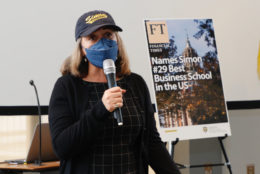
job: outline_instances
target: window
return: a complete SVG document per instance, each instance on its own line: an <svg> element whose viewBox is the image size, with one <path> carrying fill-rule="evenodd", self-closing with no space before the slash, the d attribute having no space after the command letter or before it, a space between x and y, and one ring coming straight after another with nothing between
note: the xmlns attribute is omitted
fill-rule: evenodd
<svg viewBox="0 0 260 174"><path fill-rule="evenodd" d="M25 159L29 148L34 130L35 127L38 122L38 116L0 116L0 161L8 160L13 159ZM43 116L42 118L42 122L48 122L48 118L47 116Z"/></svg>

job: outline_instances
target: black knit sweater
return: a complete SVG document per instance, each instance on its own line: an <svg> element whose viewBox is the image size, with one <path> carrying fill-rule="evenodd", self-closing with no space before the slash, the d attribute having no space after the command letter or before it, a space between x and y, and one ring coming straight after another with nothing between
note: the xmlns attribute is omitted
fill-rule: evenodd
<svg viewBox="0 0 260 174"><path fill-rule="evenodd" d="M84 81L81 79L68 74L59 78L56 83L53 90L49 106L49 120L54 150L61 161L60 174L78 174L73 172L76 166L79 174L89 174L88 170L89 166L87 161L88 159L88 154L91 153L91 148L100 129L104 124L110 113L106 109L101 100L96 103L91 109L87 109L88 97L88 91L84 89ZM179 174L179 172L161 140L155 125L154 112L151 102L149 92L145 82L139 75L133 73L130 75L125 77L127 84L132 90L136 92L138 96L135 100L141 110L143 122L144 123L138 143L139 171L140 174L148 173L148 164L152 167L157 174Z"/></svg>

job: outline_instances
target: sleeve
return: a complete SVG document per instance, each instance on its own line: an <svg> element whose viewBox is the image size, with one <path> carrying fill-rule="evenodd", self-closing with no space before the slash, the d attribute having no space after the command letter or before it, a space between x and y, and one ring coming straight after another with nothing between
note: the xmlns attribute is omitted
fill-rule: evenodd
<svg viewBox="0 0 260 174"><path fill-rule="evenodd" d="M144 88L144 100L146 108L145 108L147 128L149 133L148 136L148 143L147 148L148 162L149 164L153 169L156 173L171 174L180 174L180 173L177 167L166 148L164 144L161 140L160 136L157 130L154 115L154 110L152 105L148 88L144 80L142 79L143 80Z"/></svg>
<svg viewBox="0 0 260 174"><path fill-rule="evenodd" d="M49 106L49 121L52 139L54 149L57 155L61 159L68 159L74 157L87 150L90 146L99 129L102 125L109 114L109 111L107 111L101 100L91 109L85 111L78 121L75 121L75 111L73 112L70 95L70 91L61 78L56 82L53 90Z"/></svg>

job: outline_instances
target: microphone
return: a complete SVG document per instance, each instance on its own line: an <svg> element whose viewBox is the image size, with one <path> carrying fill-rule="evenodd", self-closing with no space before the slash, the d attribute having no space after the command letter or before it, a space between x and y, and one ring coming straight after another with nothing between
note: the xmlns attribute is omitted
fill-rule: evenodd
<svg viewBox="0 0 260 174"><path fill-rule="evenodd" d="M32 85L34 87L37 100L38 107L39 123L39 157L38 162L36 159L35 164L40 166L41 164L41 138L42 140L41 135L41 111L39 99L37 89L35 85L33 80L29 80L31 81L29 82L31 86Z"/></svg>
<svg viewBox="0 0 260 174"><path fill-rule="evenodd" d="M112 59L107 59L103 61L103 67L104 73L106 76L106 78L108 82L108 87L110 88L115 87L117 86L116 79L116 70L114 62ZM113 111L114 118L117 119L117 122L119 126L122 126L123 124L123 120L121 110L121 108L118 108Z"/></svg>

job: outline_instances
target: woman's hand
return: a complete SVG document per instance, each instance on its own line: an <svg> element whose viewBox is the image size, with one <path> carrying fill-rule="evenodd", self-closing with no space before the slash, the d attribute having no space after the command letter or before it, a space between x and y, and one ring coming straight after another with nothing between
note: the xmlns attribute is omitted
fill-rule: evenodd
<svg viewBox="0 0 260 174"><path fill-rule="evenodd" d="M123 94L127 91L124 89L119 88L121 87L115 87L105 90L104 95L103 93L102 101L104 105L109 112L113 112L116 108L119 108L123 106Z"/></svg>

